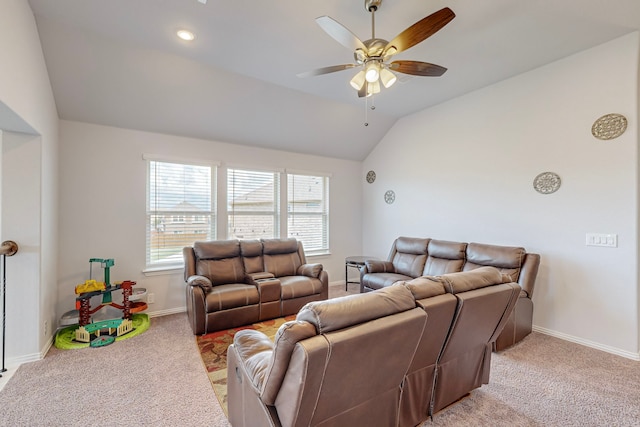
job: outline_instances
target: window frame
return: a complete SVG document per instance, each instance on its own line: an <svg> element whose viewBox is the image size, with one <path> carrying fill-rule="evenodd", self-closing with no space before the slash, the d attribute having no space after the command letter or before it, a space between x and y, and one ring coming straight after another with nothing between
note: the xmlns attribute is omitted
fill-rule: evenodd
<svg viewBox="0 0 640 427"><path fill-rule="evenodd" d="M305 253L308 257L330 254L330 192L331 174L318 172L298 170L287 169L285 175L286 179L284 197L287 208L285 221L286 225L286 237L293 237L303 242ZM319 249L304 243L305 239L292 235L289 225L292 216L289 209L290 200L289 189L289 182L292 176L299 176L320 178L323 182L321 205L321 212L307 212L298 215L302 215L320 216L323 229L321 233L321 239L323 242ZM293 195L295 198L295 189ZM294 218L296 213L293 213Z"/></svg>
<svg viewBox="0 0 640 427"><path fill-rule="evenodd" d="M144 273L151 273L184 268L184 262L182 258L170 261L153 261L152 256L150 217L154 215L166 215L183 220L179 223L186 224L189 218L202 217L206 218L211 217L207 233L192 233L196 234L202 234L202 239L193 240L217 240L218 231L218 211L217 207L218 183L218 173L219 163L214 161L206 161L173 157L166 157L154 155L144 154L143 158L146 164L145 226L145 266ZM209 188L210 211L198 212L183 210L170 211L164 210L151 210L152 199L152 178L151 174L152 168L151 162L209 168L210 179ZM180 230L174 230L177 236L184 233L176 233Z"/></svg>
<svg viewBox="0 0 640 427"><path fill-rule="evenodd" d="M270 217L272 221L274 231L272 236L262 238L281 238L283 232L282 225L282 200L282 175L284 171L279 169L273 169L236 165L227 165L225 168L224 186L225 190L224 210L225 224L225 235L227 239L239 238L239 240L260 238L255 236L245 238L237 237L231 233L231 217L253 216L259 216ZM274 210L264 210L260 211L252 210L236 210L234 203L230 209L231 200L230 179L232 171L241 171L249 173L273 174L273 202Z"/></svg>

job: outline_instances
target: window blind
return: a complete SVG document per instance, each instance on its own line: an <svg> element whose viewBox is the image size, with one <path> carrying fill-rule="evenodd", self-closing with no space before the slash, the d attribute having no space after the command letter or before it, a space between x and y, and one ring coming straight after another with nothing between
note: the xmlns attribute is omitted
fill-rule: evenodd
<svg viewBox="0 0 640 427"><path fill-rule="evenodd" d="M183 261L182 252L183 247L192 245L196 241L210 240L215 239L215 166L207 166L179 163L164 162L149 160L148 165L147 230L147 266L181 265Z"/></svg>
<svg viewBox="0 0 640 427"><path fill-rule="evenodd" d="M298 174L287 174L287 194L288 236L302 241L306 254L313 254L325 253L329 251L328 225L329 221L328 195L329 191L329 178L325 176L318 176Z"/></svg>
<svg viewBox="0 0 640 427"><path fill-rule="evenodd" d="M235 169L227 169L227 203L228 225L228 238L246 239L275 238L280 237L279 223L280 219L279 198L279 173L275 172Z"/></svg>

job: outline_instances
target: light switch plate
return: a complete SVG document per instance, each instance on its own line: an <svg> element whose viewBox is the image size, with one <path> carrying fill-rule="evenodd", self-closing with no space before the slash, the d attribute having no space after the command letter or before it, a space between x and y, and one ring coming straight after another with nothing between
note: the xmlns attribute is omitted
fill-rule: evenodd
<svg viewBox="0 0 640 427"><path fill-rule="evenodd" d="M618 238L617 234L586 233L586 245L589 246L612 247L617 247L617 242Z"/></svg>

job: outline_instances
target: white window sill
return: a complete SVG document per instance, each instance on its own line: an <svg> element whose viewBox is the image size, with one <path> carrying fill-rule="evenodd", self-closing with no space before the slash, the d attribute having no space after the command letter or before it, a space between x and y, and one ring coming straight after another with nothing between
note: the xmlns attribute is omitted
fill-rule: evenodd
<svg viewBox="0 0 640 427"><path fill-rule="evenodd" d="M148 267L141 272L147 277L151 276L170 275L182 273L184 270L184 265L172 265L168 266L164 266Z"/></svg>

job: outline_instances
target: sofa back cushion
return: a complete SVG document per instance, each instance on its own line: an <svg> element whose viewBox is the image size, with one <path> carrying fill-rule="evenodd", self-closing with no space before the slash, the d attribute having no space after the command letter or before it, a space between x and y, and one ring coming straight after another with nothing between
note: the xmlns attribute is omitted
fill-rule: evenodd
<svg viewBox="0 0 640 427"><path fill-rule="evenodd" d="M264 271L263 252L262 243L258 240L242 240L240 243L241 254L242 254L245 271L248 274L250 274Z"/></svg>
<svg viewBox="0 0 640 427"><path fill-rule="evenodd" d="M403 237L398 237L395 242L391 252L389 261L393 263L395 269L395 273L406 275L414 278L420 276L424 268L427 257L427 249L430 239Z"/></svg>
<svg viewBox="0 0 640 427"><path fill-rule="evenodd" d="M245 283L245 275L244 268L241 256L239 241L235 240L229 240L227 241L217 241L195 242L194 247L196 274L204 276L210 279L213 286L232 283Z"/></svg>
<svg viewBox="0 0 640 427"><path fill-rule="evenodd" d="M465 260L466 243L444 241L431 239L429 243L428 248L428 255L422 275L439 275L449 273L462 271Z"/></svg>
<svg viewBox="0 0 640 427"><path fill-rule="evenodd" d="M509 276L512 282L518 282L519 277L526 253L525 249L521 247L514 247L493 245L474 243L469 243L466 252L466 262L462 271L467 271L475 269L482 266L492 266L498 268L501 273Z"/></svg>
<svg viewBox="0 0 640 427"><path fill-rule="evenodd" d="M305 305L298 313L296 319L306 321L314 325L318 333L321 334L345 328L379 318L415 308L416 304L412 294L405 286L391 286L372 292L345 296L328 300L311 302Z"/></svg>
<svg viewBox="0 0 640 427"><path fill-rule="evenodd" d="M439 276L437 279L442 282L446 291L453 294L456 294L482 288L493 285L500 284L511 281L508 276L503 276L497 268L485 266L486 267L479 267L471 271L452 273Z"/></svg>
<svg viewBox="0 0 640 427"><path fill-rule="evenodd" d="M295 239L263 239L264 267L265 271L271 273L276 277L291 276L296 275L299 267L303 264L303 260L299 250L299 242Z"/></svg>

